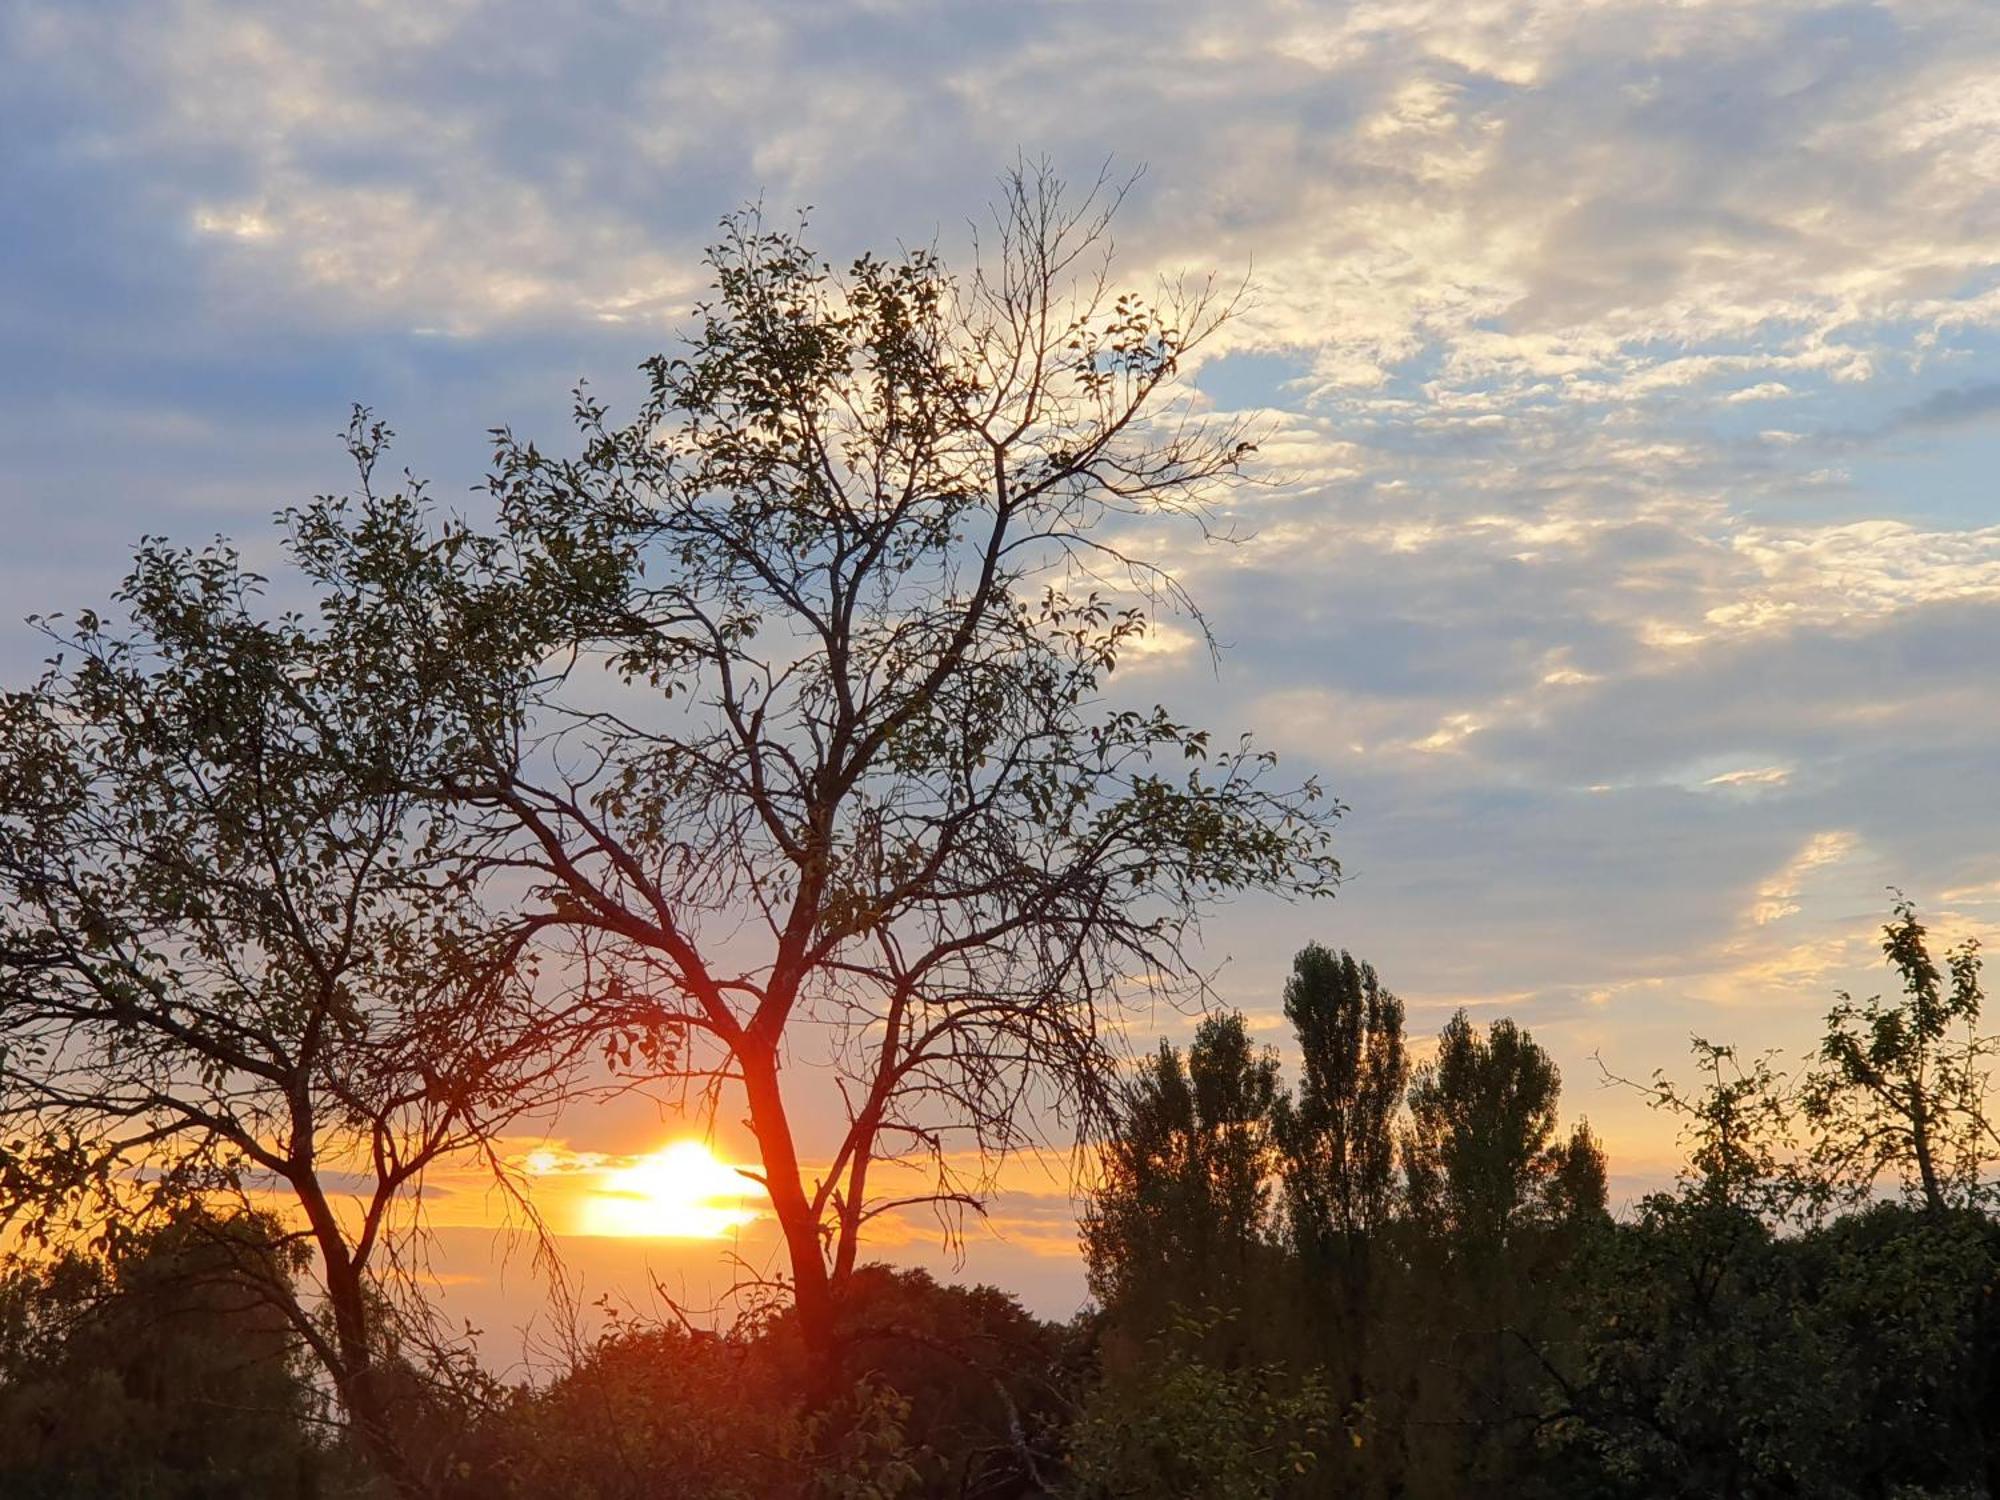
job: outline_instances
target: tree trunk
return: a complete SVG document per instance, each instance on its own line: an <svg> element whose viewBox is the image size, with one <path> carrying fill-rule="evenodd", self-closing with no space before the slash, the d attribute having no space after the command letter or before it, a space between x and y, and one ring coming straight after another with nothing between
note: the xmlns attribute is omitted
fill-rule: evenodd
<svg viewBox="0 0 2000 1500"><path fill-rule="evenodd" d="M834 1291L821 1243L820 1225L801 1181L797 1155L779 1082L774 1048L744 1046L738 1051L753 1131L756 1135L769 1198L785 1239L793 1283L795 1312L806 1360L810 1396L815 1402L832 1395L837 1387L839 1345L834 1316Z"/></svg>
<svg viewBox="0 0 2000 1500"><path fill-rule="evenodd" d="M1929 1113L1921 1082L1913 1082L1909 1089L1909 1114L1913 1151L1927 1207L1932 1214L1943 1214L1946 1206L1931 1147L1929 1127Z"/></svg>
<svg viewBox="0 0 2000 1500"><path fill-rule="evenodd" d="M295 1184L319 1250L327 1299L334 1323L334 1358L330 1372L338 1397L349 1418L360 1447L370 1463L384 1475L399 1494L420 1497L425 1491L396 1438L387 1397L378 1379L364 1279L352 1256L329 1204L309 1174Z"/></svg>
<svg viewBox="0 0 2000 1500"><path fill-rule="evenodd" d="M341 1277L328 1276L329 1301L333 1309L340 1368L334 1373L337 1391L369 1462L385 1475L400 1495L419 1496L425 1492L396 1437L386 1394L382 1388L369 1336L364 1291L359 1275L349 1266Z"/></svg>

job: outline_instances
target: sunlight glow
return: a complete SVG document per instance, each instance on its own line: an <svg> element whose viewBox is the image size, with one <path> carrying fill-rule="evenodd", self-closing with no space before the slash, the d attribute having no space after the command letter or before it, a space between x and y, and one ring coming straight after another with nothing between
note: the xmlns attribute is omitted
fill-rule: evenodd
<svg viewBox="0 0 2000 1500"><path fill-rule="evenodd" d="M582 1232L591 1235L634 1237L717 1238L760 1217L761 1189L736 1169L717 1160L703 1142L687 1139L622 1167L607 1170L582 1203Z"/></svg>

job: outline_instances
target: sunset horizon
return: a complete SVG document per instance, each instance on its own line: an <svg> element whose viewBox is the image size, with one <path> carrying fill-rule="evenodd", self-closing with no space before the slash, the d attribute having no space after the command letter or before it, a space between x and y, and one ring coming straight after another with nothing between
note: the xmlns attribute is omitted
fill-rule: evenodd
<svg viewBox="0 0 2000 1500"><path fill-rule="evenodd" d="M0 658L0 1494L625 1499L669 1493L1021 1496L1974 1496L2000 1486L2000 1150L1980 948L2000 931L2000 8L1964 0L1255 0L1249 4L595 4L21 0L0 17L7 136Z"/></svg>

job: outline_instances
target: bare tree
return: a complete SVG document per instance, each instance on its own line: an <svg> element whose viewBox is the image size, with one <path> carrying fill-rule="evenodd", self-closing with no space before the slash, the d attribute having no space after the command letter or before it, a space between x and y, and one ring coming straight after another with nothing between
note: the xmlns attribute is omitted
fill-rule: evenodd
<svg viewBox="0 0 2000 1500"><path fill-rule="evenodd" d="M0 1201L6 1220L43 1244L118 1243L196 1201L211 1212L180 1223L216 1223L328 1374L366 1450L407 1488L420 1479L397 1440L387 1366L403 1335L422 1331L425 1308L414 1292L427 1172L458 1153L485 1151L507 1122L558 1097L572 1050L560 1017L538 1009L519 945L497 946L470 895L429 863L423 806L399 789L437 728L424 705L388 694L337 634L257 617L257 583L224 548L193 554L147 542L120 596L133 627L116 633L92 612L51 633L62 650L35 686L0 697ZM318 1274L303 1287L270 1269L288 1264L308 1249Z"/></svg>
<svg viewBox="0 0 2000 1500"><path fill-rule="evenodd" d="M527 928L570 935L588 997L609 1022L646 1022L680 1043L656 1072L712 1092L740 1089L785 1247L800 1326L824 1369L837 1344L836 1307L871 1219L918 1204L976 1210L997 1161L1054 1119L1089 1122L1107 1097L1117 1015L1139 993L1199 996L1192 925L1209 898L1248 887L1315 896L1333 888L1332 805L1312 786L1269 788L1270 757L1151 710L1112 707L1104 683L1163 608L1201 619L1156 549L1163 521L1207 534L1214 500L1253 451L1244 430L1171 401L1175 374L1231 310L1208 286L1167 286L1152 300L1111 290L1106 184L1074 208L1045 170L1010 176L977 272L959 280L928 249L855 261L843 275L753 212L728 219L710 258L716 291L684 353L648 363L649 395L626 426L579 392L580 454L565 459L498 431L492 532L438 514L420 489L323 501L294 516L293 548L333 609L455 720L430 785L460 816L468 865L528 882ZM844 1109L830 1141L801 1140L791 1062L821 1065ZM361 425L356 452L372 467L379 431Z"/></svg>

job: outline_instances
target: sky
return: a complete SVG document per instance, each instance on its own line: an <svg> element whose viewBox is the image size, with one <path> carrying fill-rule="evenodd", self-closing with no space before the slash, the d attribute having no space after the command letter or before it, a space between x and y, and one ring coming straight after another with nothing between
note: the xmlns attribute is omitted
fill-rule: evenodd
<svg viewBox="0 0 2000 1500"><path fill-rule="evenodd" d="M0 606L0 679L20 683L43 653L21 616L102 601L140 534L236 537L254 560L274 560L271 512L345 483L337 434L359 400L398 430L397 456L451 496L479 481L489 427L560 436L574 380L627 400L637 364L686 327L717 218L749 200L811 217L830 256L936 242L951 259L1010 162L1045 157L1073 179L1144 169L1117 222L1119 264L1135 286L1184 271L1250 279L1249 302L1191 373L1197 404L1259 419L1269 484L1233 498L1237 545L1162 537L1228 650L1153 652L1140 685L1189 718L1256 735L1344 801L1342 895L1313 909L1241 900L1205 927L1223 994L1283 1046L1277 1002L1290 952L1317 939L1371 959L1427 1037L1460 1005L1527 1024L1564 1069L1566 1113L1591 1116L1627 1199L1673 1170L1673 1129L1604 1077L1683 1067L1690 1035L1798 1052L1839 990L1881 988L1876 935L1896 886L1948 937L2000 927L2000 9L1985 0L1362 0L1346 3L1046 0L627 4L15 0L0 9ZM1017 1286L1049 1313L1080 1298L1067 1185L1059 1172L1021 1179L959 1263L920 1225L892 1253ZM585 1276L712 1275L715 1243L577 1242ZM562 1125L555 1146L625 1160L671 1139L674 1120L631 1111ZM488 1323L505 1320L470 1189L447 1230L452 1276Z"/></svg>

